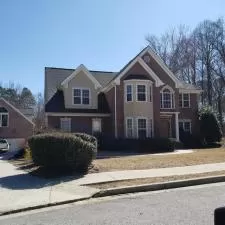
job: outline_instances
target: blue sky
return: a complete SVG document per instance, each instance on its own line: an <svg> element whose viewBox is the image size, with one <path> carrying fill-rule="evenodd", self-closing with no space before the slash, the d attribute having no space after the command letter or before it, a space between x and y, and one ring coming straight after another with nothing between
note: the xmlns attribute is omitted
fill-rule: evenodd
<svg viewBox="0 0 225 225"><path fill-rule="evenodd" d="M165 31L180 24L184 24L192 28L205 19L210 19L214 20L224 16L225 0L156 0L47 0L0 0L0 83L5 84L11 81L31 89L34 93L43 92L44 84L44 67L48 66L52 67L75 68L82 63L89 69L95 70L118 71L125 64L146 45L145 38L147 34L151 34L160 35Z"/></svg>

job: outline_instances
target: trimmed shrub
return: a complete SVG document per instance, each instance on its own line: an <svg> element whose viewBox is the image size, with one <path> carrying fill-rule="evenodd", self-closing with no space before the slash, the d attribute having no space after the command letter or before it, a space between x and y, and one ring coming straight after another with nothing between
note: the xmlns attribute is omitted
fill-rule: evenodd
<svg viewBox="0 0 225 225"><path fill-rule="evenodd" d="M188 148L203 148L203 145L202 140L200 136L196 136L190 133L191 132L186 132L182 129L180 129L180 140L183 144L183 147L187 149Z"/></svg>
<svg viewBox="0 0 225 225"><path fill-rule="evenodd" d="M101 145L100 148L101 150L122 151L126 151L145 152L153 153L156 152L164 152L173 151L175 146L173 141L167 138L156 138L136 139L112 139L108 138L108 139L105 138L100 141Z"/></svg>
<svg viewBox="0 0 225 225"><path fill-rule="evenodd" d="M167 138L146 138L148 139L140 140L139 145L139 151L142 152L169 152L174 150L175 146L173 141Z"/></svg>
<svg viewBox="0 0 225 225"><path fill-rule="evenodd" d="M33 136L27 141L31 150L33 162L38 165L47 167L60 166L67 166L72 168L78 171L86 171L90 165L93 159L95 158L97 151L96 145L81 138L73 134L65 133L47 133L45 134L41 134Z"/></svg>
<svg viewBox="0 0 225 225"><path fill-rule="evenodd" d="M220 142L222 137L222 132L218 121L216 116L213 111L209 108L202 108L200 112L200 129L202 137L202 138L207 144L216 142Z"/></svg>
<svg viewBox="0 0 225 225"><path fill-rule="evenodd" d="M75 136L79 137L83 140L91 143L97 147L97 138L95 138L95 137L85 133L74 133Z"/></svg>

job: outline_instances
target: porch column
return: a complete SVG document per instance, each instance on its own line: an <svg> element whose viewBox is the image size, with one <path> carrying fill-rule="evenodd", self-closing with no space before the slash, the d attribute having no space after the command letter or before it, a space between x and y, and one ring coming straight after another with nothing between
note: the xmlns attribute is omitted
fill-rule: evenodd
<svg viewBox="0 0 225 225"><path fill-rule="evenodd" d="M175 115L175 120L176 134L176 141L179 141L179 123L178 116L179 112L176 112Z"/></svg>

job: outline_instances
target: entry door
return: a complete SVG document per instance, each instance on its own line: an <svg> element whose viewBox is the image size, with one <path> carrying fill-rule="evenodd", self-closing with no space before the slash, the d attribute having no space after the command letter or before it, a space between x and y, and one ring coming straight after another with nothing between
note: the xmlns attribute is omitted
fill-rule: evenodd
<svg viewBox="0 0 225 225"><path fill-rule="evenodd" d="M161 121L160 128L161 126L160 132L160 136L163 137L170 138L172 137L171 124L171 118L161 118L160 123Z"/></svg>

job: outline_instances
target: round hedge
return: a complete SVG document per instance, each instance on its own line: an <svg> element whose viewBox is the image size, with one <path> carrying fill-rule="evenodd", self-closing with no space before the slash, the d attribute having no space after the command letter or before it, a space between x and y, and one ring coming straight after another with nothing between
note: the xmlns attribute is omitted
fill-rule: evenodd
<svg viewBox="0 0 225 225"><path fill-rule="evenodd" d="M68 166L77 170L82 171L86 171L90 165L92 161L96 156L97 152L97 146L92 142L86 140L80 136L75 134L61 133L47 133L45 134L40 134L32 136L28 141L28 143L32 153L32 158L35 164L42 166L48 167L57 166Z"/></svg>

